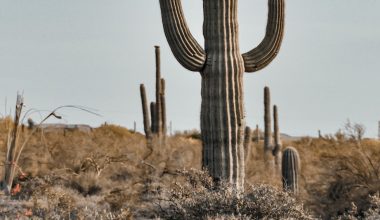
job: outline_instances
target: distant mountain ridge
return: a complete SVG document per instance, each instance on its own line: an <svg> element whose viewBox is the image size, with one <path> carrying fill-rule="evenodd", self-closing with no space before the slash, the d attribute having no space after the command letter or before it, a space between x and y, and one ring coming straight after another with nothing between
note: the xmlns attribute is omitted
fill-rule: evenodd
<svg viewBox="0 0 380 220"><path fill-rule="evenodd" d="M46 132L59 131L63 130L63 131L67 130L68 131L72 131L77 130L75 131L80 131L88 133L92 131L94 129L90 126L85 124L72 124L54 123L46 123L48 124L44 124L37 126L42 129Z"/></svg>

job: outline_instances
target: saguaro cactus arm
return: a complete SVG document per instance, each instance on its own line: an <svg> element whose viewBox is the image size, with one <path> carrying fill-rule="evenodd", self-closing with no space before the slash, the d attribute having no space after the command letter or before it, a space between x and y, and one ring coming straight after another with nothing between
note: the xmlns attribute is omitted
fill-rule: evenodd
<svg viewBox="0 0 380 220"><path fill-rule="evenodd" d="M255 48L248 52L243 54L244 64L246 72L255 72L262 69L268 65L276 56L280 48L283 37L284 30L285 4L284 0L268 0L269 13L268 14L268 21L266 29L266 33L264 38L260 44Z"/></svg>
<svg viewBox="0 0 380 220"><path fill-rule="evenodd" d="M206 55L204 51L194 38L191 33L185 21L184 14L182 9L181 0L160 0L161 14L165 34L170 47L178 62L182 64L185 68L191 71L198 71L198 72L202 70L206 59Z"/></svg>

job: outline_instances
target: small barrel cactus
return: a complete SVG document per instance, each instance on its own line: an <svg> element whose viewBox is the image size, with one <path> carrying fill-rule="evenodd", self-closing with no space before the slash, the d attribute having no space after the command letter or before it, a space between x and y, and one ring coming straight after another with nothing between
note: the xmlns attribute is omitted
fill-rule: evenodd
<svg viewBox="0 0 380 220"><path fill-rule="evenodd" d="M284 151L282 159L282 178L284 190L287 191L291 192L296 195L297 193L298 195L299 187L299 182L300 162L300 158L297 150L293 147L287 147Z"/></svg>

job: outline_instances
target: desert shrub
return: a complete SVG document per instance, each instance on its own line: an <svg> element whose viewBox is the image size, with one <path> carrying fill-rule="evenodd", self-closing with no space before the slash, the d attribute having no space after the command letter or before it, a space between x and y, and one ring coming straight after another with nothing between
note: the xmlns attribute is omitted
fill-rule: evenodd
<svg viewBox="0 0 380 220"><path fill-rule="evenodd" d="M344 220L362 220L367 219L371 220L380 219L380 198L379 193L377 193L373 195L369 195L367 198L368 202L370 205L367 210L365 210L359 211L357 206L352 201L351 205L351 208L341 215L337 217L337 219Z"/></svg>
<svg viewBox="0 0 380 220"><path fill-rule="evenodd" d="M118 206L113 208L113 203L107 199L108 193L104 195L85 195L81 194L70 185L73 181L60 176L52 174L41 177L33 177L21 182L21 190L20 195L11 198L0 196L0 219L15 219L24 216L19 219L30 219L26 217L34 217L31 219L68 219L72 220L81 219L132 219L132 212L126 202L125 196L123 201L118 200Z"/></svg>
<svg viewBox="0 0 380 220"><path fill-rule="evenodd" d="M311 219L311 217L303 208L302 204L287 193L267 185L255 185L247 187L244 193L238 193L234 191L232 186L226 183L222 182L215 185L210 176L205 172L194 170L182 171L179 173L187 180L183 183L174 183L169 189L165 189L158 200L157 215L165 219L260 219Z"/></svg>
<svg viewBox="0 0 380 220"><path fill-rule="evenodd" d="M367 210L372 206L368 196L380 191L380 146L379 142L363 138L364 129L362 125L354 124L348 122L343 129L339 132L343 137L335 140L320 140L315 149L309 149L318 154L313 157L320 161L310 159L308 164L309 170L315 174L312 179L306 187L308 191L309 196L307 204L317 213L325 218L332 218L347 212L354 203L358 213L362 213ZM314 170L318 168L318 173Z"/></svg>
<svg viewBox="0 0 380 220"><path fill-rule="evenodd" d="M358 148L353 146L348 148L344 155L342 154L331 156L331 158L334 162L331 173L334 177L327 187L328 202L335 211L342 212L351 206L351 201L355 203L359 212L366 210L371 206L370 200L367 199L369 194L373 194L380 190L380 180L379 176L380 168L379 164L380 154L376 154L370 153L370 149L365 146Z"/></svg>

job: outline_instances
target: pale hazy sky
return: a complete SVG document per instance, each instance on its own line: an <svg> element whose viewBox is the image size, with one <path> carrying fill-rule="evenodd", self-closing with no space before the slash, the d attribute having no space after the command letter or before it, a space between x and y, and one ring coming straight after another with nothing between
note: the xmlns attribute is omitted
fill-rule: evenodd
<svg viewBox="0 0 380 220"><path fill-rule="evenodd" d="M174 130L199 128L200 102L200 74L187 71L173 58L162 29L158 0L0 0L0 109L4 109L4 99L8 99L8 107L14 103L17 91L24 91L26 106L45 110L68 104L81 105L99 110L103 117L98 117L74 110L63 111L67 123L84 123L96 126L105 121L129 127L136 121L138 129L142 131L142 117L139 90L139 83L146 84L149 100L154 99L154 45L161 45L162 73L167 85L167 103L168 119L172 121ZM334 132L343 125L347 118L365 124L368 136L377 136L377 122L380 118L380 70L380 0L286 0L286 32L280 53L271 65L260 72L247 74L244 78L247 124L253 127L258 123L262 128L263 120L263 86L271 87L272 103L279 105L280 131L293 135L316 135L318 128L325 132ZM256 46L263 38L267 16L267 0L239 0L240 38L241 51L245 52ZM203 14L201 0L183 0L185 15L194 36L203 46L202 26Z"/></svg>

